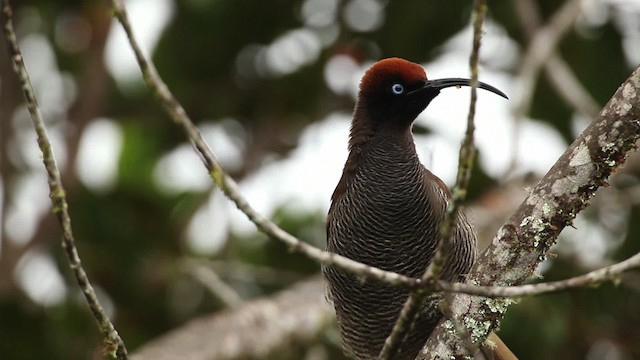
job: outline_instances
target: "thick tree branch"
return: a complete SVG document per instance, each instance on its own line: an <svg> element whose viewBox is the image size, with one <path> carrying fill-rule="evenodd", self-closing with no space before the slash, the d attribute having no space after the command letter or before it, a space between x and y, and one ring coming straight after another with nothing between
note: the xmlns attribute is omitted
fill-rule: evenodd
<svg viewBox="0 0 640 360"><path fill-rule="evenodd" d="M486 286L496 285L509 286L521 284L530 277L564 227L571 224L577 213L586 207L598 188L607 184L607 180L613 171L624 162L629 151L636 147L636 142L640 136L640 68L637 68L619 88L598 116L574 142L532 191L512 217L501 227L490 246L481 255L468 277L468 283ZM449 301L454 317L464 317L464 322L477 340L482 341L488 332L495 328L508 307L504 300L461 294L450 295ZM441 323L431 336L423 350L423 359L439 358L443 359L465 354L464 346L459 343L456 336Z"/></svg>
<svg viewBox="0 0 640 360"><path fill-rule="evenodd" d="M324 297L324 285L321 278L314 278L292 287L272 297L255 300L225 312L196 319L145 345L130 357L135 360L170 360L179 359L202 360L262 359L276 351L284 352L294 344L307 343L316 338L325 329L334 323L334 314Z"/></svg>
<svg viewBox="0 0 640 360"><path fill-rule="evenodd" d="M192 352L210 360L227 359L226 355L216 355L215 350L224 347L224 341L229 338L260 338L259 334L253 332L254 328L235 327L227 330L226 337L213 337L214 329L221 327L220 322L237 317L246 309L246 304L251 304L256 301L239 306L223 314L207 315L192 321L146 344L131 356L135 359L143 360L154 358L155 354L163 354L171 347L175 347L175 352L168 355L180 354L184 358L192 359ZM488 287L466 284L438 282L438 290L468 293L493 297L504 296L523 296L544 294L550 291L560 291L571 288L593 285L606 281L614 281L620 277L622 272L632 269L640 262L640 256L637 255L620 263L573 278L555 282L511 287ZM308 280L308 286L301 282L280 294L267 299L272 308L285 309L293 303L306 306L306 313L315 314L312 321L325 321L325 317L333 317L333 309L321 298L324 290L319 277ZM265 346L264 351L273 353L292 341L300 340L295 332L286 332L276 341L270 341L271 351ZM476 212L481 213L503 213L512 211L512 205L505 205L506 201L498 201L500 205L497 209L494 203L482 205ZM479 232L489 232L493 226L493 219L487 217L478 219L474 225ZM245 348L249 353L234 352L234 358L248 358L253 348ZM301 302L291 300L292 297L301 297L308 296L315 301ZM232 265L231 270L234 274L245 270L238 270L237 265ZM192 344L207 344L206 349L202 350ZM258 273L262 275L266 272L274 269L261 268ZM513 195L510 191L506 196L509 200ZM320 330L324 325L318 324L316 329ZM305 327L312 325L304 320ZM230 268L229 264L224 263L224 268ZM520 184L512 187L521 188ZM257 327L258 332L264 330ZM292 309L298 309L295 304ZM503 304L496 302L497 306ZM314 338L310 336L306 340Z"/></svg>
<svg viewBox="0 0 640 360"><path fill-rule="evenodd" d="M167 343L171 343L178 353L185 359L198 358L192 352L197 354L202 353L204 358L211 360L225 359L226 355L222 355L220 359L215 357L215 350L224 346L225 339L245 337L254 339L260 338L260 334L253 332L254 328L246 327L236 327L232 329L228 329L226 337L212 337L213 329L221 327L219 323L226 319L239 318L249 302L227 311L226 315L217 314L207 315L192 321L144 345L140 350L134 351L133 358L137 360L153 359L154 354L164 354L167 350ZM324 321L325 317L333 317L334 309L323 299L324 289L319 278L313 278L307 281L314 283L306 285L301 281L281 294L268 298L271 308L284 309L290 306L279 302L299 304L302 306L303 302L291 301L291 297L309 296L318 301L307 301L305 307L307 314L326 314L321 316L314 316L313 319ZM243 273L251 273L243 276L260 276L266 276L265 280L271 284L276 279L292 282L294 277L299 279L299 275L290 274L267 267L257 267L253 265L236 263L203 263L196 261L202 266L212 265L216 271L226 278L230 276L240 276L242 280ZM501 193L493 196L505 196L504 201L500 201L481 204L474 212L481 214L510 214L518 204L511 204L506 201L514 196L512 191L505 195ZM487 216L477 219L474 225L479 232L495 231L495 219ZM270 341L271 354L295 339L290 338L298 335L294 332L287 332L276 341ZM253 349L244 347L249 353L245 354L240 352L234 354L235 358L247 359ZM190 344L207 344L206 349L201 351L200 348ZM512 184L512 188L522 189L522 183ZM184 259L185 267L195 261L191 259ZM305 319L304 326L312 326ZM322 325L318 324L316 328L320 329ZM305 293L296 295L298 291ZM281 281L278 285L285 285ZM258 332L263 330L257 327ZM238 330L240 334L233 332ZM294 304L293 309L298 307ZM265 351L269 350L264 346Z"/></svg>

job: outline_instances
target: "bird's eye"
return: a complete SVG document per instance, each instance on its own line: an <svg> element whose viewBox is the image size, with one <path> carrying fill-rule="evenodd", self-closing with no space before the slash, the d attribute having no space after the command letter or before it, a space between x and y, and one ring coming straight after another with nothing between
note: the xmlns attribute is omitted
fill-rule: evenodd
<svg viewBox="0 0 640 360"><path fill-rule="evenodd" d="M398 83L392 85L391 90L394 94L399 95L403 94L404 93L404 89L403 85L402 85Z"/></svg>

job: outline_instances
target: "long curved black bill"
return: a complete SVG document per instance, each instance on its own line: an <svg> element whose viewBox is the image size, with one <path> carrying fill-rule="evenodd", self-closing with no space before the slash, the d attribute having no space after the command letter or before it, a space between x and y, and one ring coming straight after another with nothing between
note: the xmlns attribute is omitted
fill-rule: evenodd
<svg viewBox="0 0 640 360"><path fill-rule="evenodd" d="M471 86L471 80L463 78L443 78L445 79L427 80L425 82L423 88L413 91L416 92L429 89L440 90L449 87ZM498 89L492 86L482 82L478 82L478 88L486 90L494 93L506 99L508 99L507 95Z"/></svg>

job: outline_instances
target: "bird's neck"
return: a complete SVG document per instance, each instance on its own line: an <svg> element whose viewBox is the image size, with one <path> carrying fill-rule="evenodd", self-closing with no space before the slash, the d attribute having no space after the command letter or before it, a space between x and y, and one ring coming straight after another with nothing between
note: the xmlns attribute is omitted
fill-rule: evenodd
<svg viewBox="0 0 640 360"><path fill-rule="evenodd" d="M394 176L405 177L410 174L419 174L422 166L418 159L410 126L401 126L392 121L373 122L358 116L357 110L352 124L349 145L349 155L343 171L342 177L331 199L335 201L343 193L357 172L381 172L390 174ZM388 181L394 180L387 177Z"/></svg>
<svg viewBox="0 0 640 360"><path fill-rule="evenodd" d="M388 144L396 144L399 150L405 152L407 151L415 153L415 148L411 131L411 123L400 119L376 119L376 115L369 112L366 107L358 105L356 107L350 133L349 146L350 153L354 153L354 150L360 150L374 143L382 141Z"/></svg>
<svg viewBox="0 0 640 360"><path fill-rule="evenodd" d="M375 114L368 113L366 107L357 106L355 111L350 133L349 146L349 161L358 162L362 156L372 152L379 153L375 155L386 155L391 158L406 157L414 157L416 153L413 136L411 130L411 122L407 122L400 119L376 119Z"/></svg>
<svg viewBox="0 0 640 360"><path fill-rule="evenodd" d="M354 161L358 167L385 167L390 166L394 167L415 166L421 166L418 159L413 137L410 129L379 129L364 141L357 143L354 141L349 153L349 160Z"/></svg>

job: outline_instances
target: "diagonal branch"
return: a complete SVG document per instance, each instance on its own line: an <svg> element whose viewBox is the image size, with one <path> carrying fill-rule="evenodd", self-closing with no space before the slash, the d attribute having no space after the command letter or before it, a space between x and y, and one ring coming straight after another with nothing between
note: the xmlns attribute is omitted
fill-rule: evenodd
<svg viewBox="0 0 640 360"><path fill-rule="evenodd" d="M636 143L640 137L640 68L637 68L619 88L597 117L573 143L532 191L509 220L500 229L489 247L481 255L468 277L468 283L486 286L496 285L509 286L521 284L530 277L564 227L571 224L577 213L586 207L598 188L607 185L607 179L626 159L627 154L636 147ZM449 301L455 317L465 316L465 322L478 337L483 339L487 333L497 326L509 304L506 300L486 298L463 294L449 295ZM424 347L425 352L444 358L466 354L464 347L440 323ZM445 344L454 344L453 349Z"/></svg>
<svg viewBox="0 0 640 360"><path fill-rule="evenodd" d="M199 317L145 344L131 355L132 360L165 360L178 358L220 360L257 358L280 351L289 344L310 341L318 336L329 324L333 324L333 310L323 298L323 288L322 279L315 277L300 282L278 294L244 303L238 307L219 313ZM484 287L467 284L454 284L439 282L439 289L446 291L456 291L486 296L523 296L544 294L550 291L558 291L595 284L616 278L623 272L638 266L640 255L636 255L623 262L570 279L554 282L513 287ZM283 326L283 315L292 321ZM546 291L548 287L553 287L553 290ZM256 322L264 326L255 326Z"/></svg>
<svg viewBox="0 0 640 360"><path fill-rule="evenodd" d="M37 141L43 157L43 162L47 172L52 209L62 227L63 235L63 240L62 244L68 259L69 265L88 304L105 338L106 351L112 356L122 360L128 359L127 350L124 343L100 303L82 266L76 247L65 193L51 145L30 79L19 48L13 27L12 10L8 0L2 0L0 14L4 36L7 44L8 52L11 57L15 71L20 81L27 105L37 136Z"/></svg>
<svg viewBox="0 0 640 360"><path fill-rule="evenodd" d="M324 285L321 277L314 277L298 283L274 295L247 302L236 308L213 314L200 317L161 336L144 345L131 356L132 360L171 360L178 359L201 360L226 360L280 358L298 344L308 343L318 338L327 327L335 323L334 311L325 300L323 294Z"/></svg>
<svg viewBox="0 0 640 360"><path fill-rule="evenodd" d="M579 81L572 70L555 48L543 61L544 70L548 80L562 99L577 112L590 119L596 118L600 107L597 102ZM535 37L541 22L540 10L538 4L533 0L516 0L514 4L515 13L523 27L526 37L530 39Z"/></svg>
<svg viewBox="0 0 640 360"><path fill-rule="evenodd" d="M125 31L143 75L144 80L172 120L183 129L197 151L214 182L223 192L256 226L259 230L270 237L283 243L292 250L300 253L320 263L337 267L356 274L367 279L382 281L391 285L401 285L415 287L420 281L392 272L386 271L357 262L342 256L321 250L300 240L283 230L253 209L238 189L238 185L224 170L198 129L191 120L184 109L165 84L160 77L155 67L142 52L132 31L131 27L123 0L112 0L115 15L122 25Z"/></svg>
<svg viewBox="0 0 640 360"><path fill-rule="evenodd" d="M567 0L552 16L546 25L540 28L533 34L518 70L517 76L518 80L518 86L512 111L514 122L511 149L512 147L511 162L507 171L507 176L515 170L520 146L520 134L524 117L529 111L539 73L543 65L553 58L556 49L565 34L570 30L580 14L581 0ZM566 85L572 85L580 89L579 83L573 79L571 72L565 67L561 66L554 70L558 75L563 76L562 80L570 82ZM534 11L527 20L523 22L528 28L533 28L536 13ZM531 4L520 1L516 3L516 8L521 12L520 8ZM530 6L526 9L532 11L536 10ZM572 95L577 98L578 93ZM555 84L556 80L551 81Z"/></svg>
<svg viewBox="0 0 640 360"><path fill-rule="evenodd" d="M209 267L194 261L185 262L183 266L185 271L204 286L209 292L213 296L226 308L235 308L243 304L243 299L234 289L223 281L214 270Z"/></svg>
<svg viewBox="0 0 640 360"><path fill-rule="evenodd" d="M553 54L563 36L570 30L580 14L581 0L568 0L552 17L546 26L538 30L533 37L520 65L519 70L519 79L520 87L516 97L515 113L517 117L520 117L528 112L536 82L537 76L548 58Z"/></svg>

